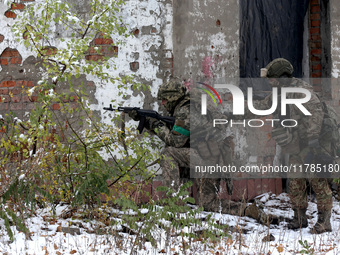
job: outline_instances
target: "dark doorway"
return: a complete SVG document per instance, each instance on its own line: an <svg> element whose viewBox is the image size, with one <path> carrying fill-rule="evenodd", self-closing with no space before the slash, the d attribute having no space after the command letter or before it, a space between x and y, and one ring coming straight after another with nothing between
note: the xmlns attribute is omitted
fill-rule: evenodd
<svg viewBox="0 0 340 255"><path fill-rule="evenodd" d="M260 69L268 64L271 60L281 57L288 59L295 68L294 77L302 77L302 64L304 43L303 36L305 15L308 8L309 0L240 0L240 78L246 78L250 77L254 78L260 76Z"/></svg>

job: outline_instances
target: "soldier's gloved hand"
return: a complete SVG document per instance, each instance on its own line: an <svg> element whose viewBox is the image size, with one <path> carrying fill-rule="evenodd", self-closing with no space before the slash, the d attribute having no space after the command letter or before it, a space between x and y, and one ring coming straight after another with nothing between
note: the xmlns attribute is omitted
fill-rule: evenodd
<svg viewBox="0 0 340 255"><path fill-rule="evenodd" d="M160 121L161 120L153 119L153 117L151 122L150 120L150 124L151 130L155 130L157 128L164 126L164 122Z"/></svg>
<svg viewBox="0 0 340 255"><path fill-rule="evenodd" d="M145 124L145 128L149 130L154 130L155 128L159 128L160 126L164 126L164 123L161 121L154 118L148 117L147 116Z"/></svg>
<svg viewBox="0 0 340 255"><path fill-rule="evenodd" d="M139 114L138 116L137 110L131 110L128 114L130 118L131 118L136 121L139 121L140 119Z"/></svg>

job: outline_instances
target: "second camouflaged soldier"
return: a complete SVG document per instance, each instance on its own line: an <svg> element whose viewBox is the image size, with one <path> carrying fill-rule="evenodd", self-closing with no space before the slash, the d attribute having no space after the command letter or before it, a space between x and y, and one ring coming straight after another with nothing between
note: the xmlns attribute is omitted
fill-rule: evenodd
<svg viewBox="0 0 340 255"><path fill-rule="evenodd" d="M274 127L272 132L272 136L281 147L282 151L289 154L289 160L288 164L293 165L302 166L307 163L314 164L319 163L324 165L332 163L332 145L330 139L324 139L324 134L322 131L325 112L323 104L313 90L312 86L302 80L292 77L293 71L293 67L289 61L282 58L271 61L265 68L261 69L261 77L267 78L272 87L297 87L307 89L311 94L311 99L302 105L311 113L311 116L304 115L296 105L288 105L287 116L291 119L298 121L298 125L292 128ZM288 228L293 229L304 228L308 226L306 212L308 204L307 201L307 181L310 183L316 195L318 214L318 220L311 230L312 233L321 233L332 230L330 221L332 205L332 194L327 179L314 177L309 179L301 178L291 178L289 184L289 194L294 212L293 220L289 223ZM269 96L257 106L268 110L271 106L271 96ZM300 93L290 93L288 97L293 98L305 97ZM281 113L277 113L275 117L280 118Z"/></svg>

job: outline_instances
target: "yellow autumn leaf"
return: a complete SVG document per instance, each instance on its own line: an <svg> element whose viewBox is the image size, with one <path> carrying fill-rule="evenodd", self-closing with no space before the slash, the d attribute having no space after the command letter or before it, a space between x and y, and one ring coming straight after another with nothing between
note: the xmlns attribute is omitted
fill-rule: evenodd
<svg viewBox="0 0 340 255"><path fill-rule="evenodd" d="M279 253L283 252L283 246L281 243L277 248L277 250Z"/></svg>

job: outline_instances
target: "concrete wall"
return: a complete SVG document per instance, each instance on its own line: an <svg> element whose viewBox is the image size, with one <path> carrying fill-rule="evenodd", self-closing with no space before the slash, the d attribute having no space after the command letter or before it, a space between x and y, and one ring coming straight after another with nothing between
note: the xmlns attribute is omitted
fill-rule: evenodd
<svg viewBox="0 0 340 255"><path fill-rule="evenodd" d="M182 78L188 82L191 86L195 86L199 82L205 82L212 86L216 83L221 83L232 82L237 85L239 73L239 1L235 0L228 1L216 0L212 2L204 1L187 1L175 0L173 3L173 27L174 75ZM231 133L240 138L236 144L237 155L242 155L246 157L244 146L246 142L242 130L231 130ZM226 95L224 99L226 103L232 104L230 98Z"/></svg>
<svg viewBox="0 0 340 255"><path fill-rule="evenodd" d="M173 0L173 28L174 56L174 74L186 79L190 78L194 81L209 81L211 82L227 78L239 77L239 5L237 0L233 0L225 1L221 0L209 1L189 1Z"/></svg>

